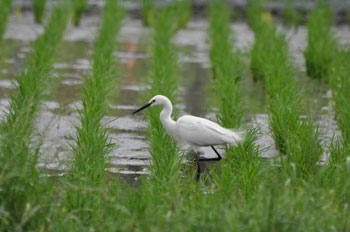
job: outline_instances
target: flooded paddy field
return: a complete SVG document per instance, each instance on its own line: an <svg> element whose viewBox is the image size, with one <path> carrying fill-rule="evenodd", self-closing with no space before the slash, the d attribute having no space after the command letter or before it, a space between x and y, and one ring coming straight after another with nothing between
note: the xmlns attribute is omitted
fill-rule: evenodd
<svg viewBox="0 0 350 232"><path fill-rule="evenodd" d="M71 147L75 133L74 125L77 125L77 109L81 109L81 86L83 76L91 74L93 41L96 35L101 17L98 12L91 12L83 17L79 28L69 24L54 60L51 80L46 99L35 121L37 138L43 141L38 166L49 170L62 171L69 167L72 152ZM130 16L124 19L120 33L117 39L117 48L113 53L118 62L117 89L109 100L110 110L104 120L111 128L111 140L117 145L110 154L111 172L135 176L148 173L147 168L151 161L145 131L147 124L142 115L131 116L131 113L146 101L150 78L150 42L151 29L144 27L140 19ZM209 46L207 37L208 23L205 18L197 17L190 20L187 28L178 31L172 42L177 46L182 79L180 87L179 103L176 107L180 109L180 115L190 114L215 120L216 103L210 88L211 71L208 55ZM279 29L287 34L289 49L297 68L296 73L298 83L304 94L303 104L314 115L315 123L320 129L324 147L328 146L332 137L341 135L335 122L330 89L323 82L306 77L303 51L306 46L307 31L304 25L295 29L280 26ZM19 74L26 64L26 58L32 42L43 32L43 26L33 22L33 15L29 10L16 15L10 15L4 40L0 42L1 57L0 62L0 101L2 115L6 113L14 77ZM278 155L269 127L265 91L261 84L253 81L247 66L242 83L242 98L247 109L246 116L246 127L258 126L261 133L257 142L266 149L261 155L262 159ZM254 34L246 22L234 22L231 26L236 38L235 46L244 51L245 61L249 61L249 51L254 41ZM341 44L350 43L350 31L348 26L341 25L333 28ZM209 158L212 154L211 149L204 149L204 156ZM321 160L327 160L327 152Z"/></svg>
<svg viewBox="0 0 350 232"><path fill-rule="evenodd" d="M346 18L345 1L316 2L248 1L194 0L161 1L153 0L115 0L15 1L0 0L0 231L321 231L350 231L350 156L350 29ZM175 143L169 134L180 140L216 146L202 147L197 152ZM223 127L236 130L236 134L198 118L184 117L176 124L168 116L172 114L175 120L184 115L193 115L212 120ZM165 108L154 107L138 112L154 103ZM141 108L151 97L160 94L149 103ZM223 143L235 143L234 146L218 146Z"/></svg>

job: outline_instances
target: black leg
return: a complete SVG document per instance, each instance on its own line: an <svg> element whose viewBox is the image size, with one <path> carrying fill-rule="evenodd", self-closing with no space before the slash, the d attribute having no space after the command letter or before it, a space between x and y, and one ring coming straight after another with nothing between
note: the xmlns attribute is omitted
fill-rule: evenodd
<svg viewBox="0 0 350 232"><path fill-rule="evenodd" d="M201 172L199 160L197 152L195 155L196 156L197 170L196 180L199 181L200 179Z"/></svg>
<svg viewBox="0 0 350 232"><path fill-rule="evenodd" d="M219 157L215 158L211 158L207 159L203 158L204 159L199 159L199 161L220 161L222 158L220 154L218 152L214 147L215 146L211 146L211 147L217 155Z"/></svg>

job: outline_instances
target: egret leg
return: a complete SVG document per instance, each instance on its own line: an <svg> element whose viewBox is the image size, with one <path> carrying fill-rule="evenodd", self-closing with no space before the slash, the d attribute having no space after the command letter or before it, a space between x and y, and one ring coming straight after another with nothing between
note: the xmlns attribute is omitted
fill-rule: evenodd
<svg viewBox="0 0 350 232"><path fill-rule="evenodd" d="M203 158L204 159L199 159L199 161L220 161L222 158L220 154L218 152L214 147L215 146L211 146L211 147L217 155L219 157L215 158L211 158L207 159Z"/></svg>
<svg viewBox="0 0 350 232"><path fill-rule="evenodd" d="M201 171L198 155L198 153L194 154L196 155L197 171L196 180L199 181L200 179Z"/></svg>

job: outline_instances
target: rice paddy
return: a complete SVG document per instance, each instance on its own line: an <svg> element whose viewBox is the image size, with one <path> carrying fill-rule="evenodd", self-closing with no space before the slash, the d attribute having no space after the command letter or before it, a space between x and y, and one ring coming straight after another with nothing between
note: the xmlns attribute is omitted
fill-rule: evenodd
<svg viewBox="0 0 350 232"><path fill-rule="evenodd" d="M245 6L246 18L239 18L237 10L224 1L216 0L199 7L192 1L176 1L163 4L149 0L135 2L108 0L99 2L79 1L42 1L41 25L34 23L35 7L16 12L19 3L15 1L0 15L0 28L4 28L0 49L0 231L274 231L350 231L350 180L349 153L350 149L349 58L350 29L348 24L340 25L334 23L336 11L329 15L330 6L320 2L299 22L299 9L290 4L282 17L275 17L265 5L251 1ZM168 136L159 119L160 108L154 107L132 117L131 112L157 94L163 94L173 102L175 120L179 115L190 114L211 119L225 127L240 131L245 139L235 147L217 146L218 151L226 158L218 162L200 162L203 172L200 179L196 180L196 165L192 151L182 149ZM201 157L211 158L215 155L210 148L201 148ZM298 27L286 27L286 20ZM0 0L0 4L12 3Z"/></svg>

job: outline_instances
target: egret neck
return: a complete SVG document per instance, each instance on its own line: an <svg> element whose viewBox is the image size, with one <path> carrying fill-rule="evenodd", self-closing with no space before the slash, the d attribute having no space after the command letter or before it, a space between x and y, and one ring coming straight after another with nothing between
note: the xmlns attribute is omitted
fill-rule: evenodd
<svg viewBox="0 0 350 232"><path fill-rule="evenodd" d="M172 110L172 105L169 99L165 98L162 103L163 108L160 114L160 119L163 125L167 132L168 133L174 138L175 136L174 131L175 133L176 125L175 121L171 118Z"/></svg>

